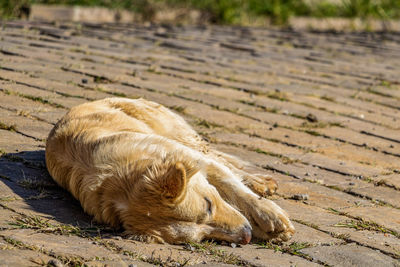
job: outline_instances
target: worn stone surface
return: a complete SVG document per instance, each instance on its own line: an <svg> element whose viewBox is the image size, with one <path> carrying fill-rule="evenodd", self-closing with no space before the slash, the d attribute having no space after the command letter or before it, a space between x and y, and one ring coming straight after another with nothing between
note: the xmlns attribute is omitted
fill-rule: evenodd
<svg viewBox="0 0 400 267"><path fill-rule="evenodd" d="M178 264L224 266L229 263L253 266L305 266L318 265L349 266L396 266L400 258L400 104L400 38L397 34L313 32L273 29L208 26L201 27L189 26L181 27L108 24L104 25L15 21L4 23L0 36L0 265L44 265L56 258L64 264L98 266L144 266L155 265L174 266ZM84 102L113 96L136 98L141 97L161 103L183 116L196 130L216 148L244 159L256 165L252 171L268 174L276 178L280 187L273 199L290 214L297 231L292 240L282 244L252 244L240 247L227 245L203 243L197 247L149 244L123 239L121 230L97 224L83 211L78 202L53 182L47 172L44 160L45 140L49 131L69 108ZM293 199L297 195L308 195L302 199Z"/></svg>
<svg viewBox="0 0 400 267"><path fill-rule="evenodd" d="M0 242L0 266L35 266L46 265L52 258L39 252L27 250L21 250L9 247L8 247L2 242Z"/></svg>
<svg viewBox="0 0 400 267"><path fill-rule="evenodd" d="M9 238L17 241L22 242L28 246L43 250L51 254L67 257L72 257L76 256L85 260L91 260L99 258L102 259L109 259L113 260L117 259L121 259L122 256L113 253L100 246L95 245L95 242L93 241L75 236L67 236L39 233L35 233L34 231L26 229L20 230L8 230L2 231L0 235L4 238ZM27 235L30 238L26 239Z"/></svg>
<svg viewBox="0 0 400 267"><path fill-rule="evenodd" d="M326 247L322 247L308 248L301 250L311 256L315 259L323 261L329 264L344 266L400 266L400 262L394 259L379 252L372 250L366 248L353 243L351 244L338 246Z"/></svg>

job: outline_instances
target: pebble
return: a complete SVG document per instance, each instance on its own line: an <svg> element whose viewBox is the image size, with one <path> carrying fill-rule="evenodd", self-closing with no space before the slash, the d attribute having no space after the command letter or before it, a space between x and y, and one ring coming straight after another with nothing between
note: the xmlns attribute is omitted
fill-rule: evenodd
<svg viewBox="0 0 400 267"><path fill-rule="evenodd" d="M236 243L232 243L230 244L232 248L236 248L237 246L237 244Z"/></svg>
<svg viewBox="0 0 400 267"><path fill-rule="evenodd" d="M88 82L88 80L84 78L85 79L83 79L80 81L84 84L87 84Z"/></svg>
<svg viewBox="0 0 400 267"><path fill-rule="evenodd" d="M184 248L193 252L194 250L195 252L195 248L189 244L185 244L184 247Z"/></svg>
<svg viewBox="0 0 400 267"><path fill-rule="evenodd" d="M349 185L355 185L355 183L353 182L349 182Z"/></svg>
<svg viewBox="0 0 400 267"><path fill-rule="evenodd" d="M309 199L309 195L307 194L296 194L292 196L292 199L297 200L307 200Z"/></svg>
<svg viewBox="0 0 400 267"><path fill-rule="evenodd" d="M62 267L64 266L61 261L60 261L56 259L52 259L48 261L47 265L49 266L58 267Z"/></svg>
<svg viewBox="0 0 400 267"><path fill-rule="evenodd" d="M306 117L306 119L310 122L317 122L318 120L318 118L313 114L309 113Z"/></svg>

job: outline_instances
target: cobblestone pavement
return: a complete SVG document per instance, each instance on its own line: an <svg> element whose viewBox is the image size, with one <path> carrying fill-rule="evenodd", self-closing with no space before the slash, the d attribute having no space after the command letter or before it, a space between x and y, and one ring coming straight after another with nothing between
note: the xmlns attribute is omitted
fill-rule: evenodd
<svg viewBox="0 0 400 267"><path fill-rule="evenodd" d="M0 265L19 266L43 265L100 266L147 266L151 264L181 266L185 264L223 266L227 264L254 266L400 266L400 34L369 33L349 34L305 32L271 29L208 26L200 27L172 27L166 26L50 24L26 22L3 23L0 35ZM52 181L45 168L44 157L45 138L56 121L71 107L88 101L112 96L141 97L161 103L185 117L192 126L218 149L236 155L257 165L260 170L273 175L280 183L278 194L272 198L289 213L298 231L293 239L283 244L264 243L239 246L209 242L177 246L150 244L124 239L120 231L96 224L81 209L79 203Z"/></svg>

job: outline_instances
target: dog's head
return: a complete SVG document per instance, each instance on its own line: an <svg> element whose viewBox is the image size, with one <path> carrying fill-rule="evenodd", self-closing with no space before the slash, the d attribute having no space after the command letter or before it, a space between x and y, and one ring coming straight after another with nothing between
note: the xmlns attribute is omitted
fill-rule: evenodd
<svg viewBox="0 0 400 267"><path fill-rule="evenodd" d="M251 238L251 226L245 217L237 210L222 199L215 187L209 184L205 176L197 167L187 162L175 162L171 163L166 162L147 168L145 174L135 181L135 186L130 188L124 198L125 200L116 204L121 222L128 233L149 237L155 241L173 243L196 242L206 239L222 240L230 242L245 244L249 243Z"/></svg>

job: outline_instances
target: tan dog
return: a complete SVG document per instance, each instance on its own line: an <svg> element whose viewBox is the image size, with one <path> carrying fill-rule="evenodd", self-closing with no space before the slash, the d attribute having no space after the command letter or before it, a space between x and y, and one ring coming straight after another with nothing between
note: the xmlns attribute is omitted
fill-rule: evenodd
<svg viewBox="0 0 400 267"><path fill-rule="evenodd" d="M244 170L250 166L233 157L209 148L206 142L179 116L159 104L141 99L110 98L85 104L72 108L56 125L48 137L46 149L46 163L51 176L78 199L86 212L94 216L97 221L117 227L122 225L128 233L152 241L174 243L212 239L245 244L249 243L252 235L259 239L275 239L288 240L295 231L285 212L273 202L258 195L271 194L276 190L276 182L267 176L249 174Z"/></svg>

